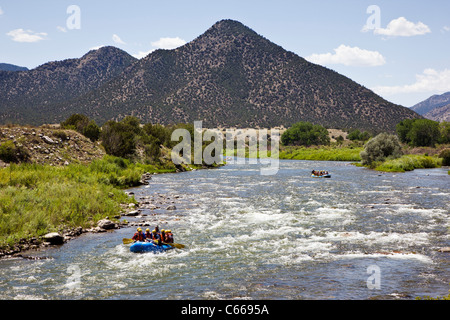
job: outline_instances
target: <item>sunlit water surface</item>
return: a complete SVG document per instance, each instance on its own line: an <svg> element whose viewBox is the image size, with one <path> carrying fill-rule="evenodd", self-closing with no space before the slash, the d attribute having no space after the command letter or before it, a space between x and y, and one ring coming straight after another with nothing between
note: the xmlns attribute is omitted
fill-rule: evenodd
<svg viewBox="0 0 450 320"><path fill-rule="evenodd" d="M0 299L399 299L413 299L418 296L440 296L448 294L450 278L450 254L436 251L449 245L450 177L445 169L416 170L408 173L380 173L340 162L281 161L278 173L272 176L260 175L260 164L233 164L217 169L154 176L149 185L133 189L136 199L159 194L171 199L178 210L170 211L162 207L155 210L142 209L143 217L127 219L145 220L173 230L176 242L186 245L186 249L177 249L161 254L146 253L140 254L131 253L128 246L122 244L122 238L130 238L134 231L131 227L100 234L86 234L59 247L30 254L45 256L50 259L34 261L17 258L0 260ZM327 169L332 175L332 179L315 179L310 177L311 169Z"/></svg>

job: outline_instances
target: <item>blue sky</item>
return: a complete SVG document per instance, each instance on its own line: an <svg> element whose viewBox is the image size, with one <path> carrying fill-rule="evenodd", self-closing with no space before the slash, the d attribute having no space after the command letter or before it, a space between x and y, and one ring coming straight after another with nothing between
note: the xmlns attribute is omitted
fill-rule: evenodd
<svg viewBox="0 0 450 320"><path fill-rule="evenodd" d="M450 91L450 0L418 1L379 1L375 0L307 1L280 0L276 1L255 0L225 1L204 0L140 1L136 0L120 1L51 0L45 1L0 0L0 62L9 63L33 68L49 61L80 57L93 48L105 45L113 45L137 57L141 57L158 48L174 48L195 39L216 22L223 19L238 20L273 42L309 60L334 70L373 90L388 100L409 107L432 95Z"/></svg>

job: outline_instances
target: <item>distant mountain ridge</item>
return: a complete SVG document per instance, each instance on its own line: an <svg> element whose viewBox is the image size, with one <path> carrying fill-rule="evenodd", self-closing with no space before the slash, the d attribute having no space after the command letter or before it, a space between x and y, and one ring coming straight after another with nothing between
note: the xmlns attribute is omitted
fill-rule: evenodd
<svg viewBox="0 0 450 320"><path fill-rule="evenodd" d="M137 60L126 52L114 47L103 47L97 50L91 50L82 57L77 59L68 59L61 61L49 62L25 72L0 72L0 123L12 122L22 124L38 124L47 123L57 118L60 112L59 105L64 102L77 97L99 87L104 83L119 75L123 70Z"/></svg>
<svg viewBox="0 0 450 320"><path fill-rule="evenodd" d="M421 115L424 115L429 112L435 108L444 106L448 104L450 104L450 92L447 92L440 95L434 95L419 103L411 107L411 109Z"/></svg>
<svg viewBox="0 0 450 320"><path fill-rule="evenodd" d="M93 118L100 124L110 119L119 119L127 115L136 115L144 122L167 124L202 120L205 127L237 126L242 127L260 127L289 126L298 121L307 121L335 128L354 128L373 131L394 131L397 123L406 118L421 117L410 109L388 102L371 91L348 78L324 67L311 63L271 42L239 22L231 20L223 20L218 22L194 40L174 50L158 50L139 60L134 60L124 52L112 52L106 64L115 71L106 75L98 74L97 68L90 68L74 77L68 76L75 68L67 68L65 72L54 72L48 65L48 76L54 79L57 73L60 77L55 86L61 85L65 95L36 99L32 98L36 81L15 81L0 72L0 97L7 97L7 103L0 102L0 122L11 121L21 122L42 121L60 122L73 113L83 113ZM22 89L29 104L21 104L17 92ZM102 52L97 52L96 59L106 62ZM65 79L71 79L69 88L64 87ZM116 60L120 61L118 68L113 68ZM77 61L79 68L83 70L82 63ZM101 81L89 81L99 77Z"/></svg>
<svg viewBox="0 0 450 320"><path fill-rule="evenodd" d="M6 63L0 63L0 71L14 71L12 72L21 71L26 71L30 70L28 68L15 65Z"/></svg>

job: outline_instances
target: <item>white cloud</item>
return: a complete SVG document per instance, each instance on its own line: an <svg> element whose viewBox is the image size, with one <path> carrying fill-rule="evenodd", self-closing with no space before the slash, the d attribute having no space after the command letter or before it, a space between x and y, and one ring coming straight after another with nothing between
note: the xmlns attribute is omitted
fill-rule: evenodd
<svg viewBox="0 0 450 320"><path fill-rule="evenodd" d="M450 91L450 69L446 69L439 71L430 68L424 70L422 74L417 74L415 83L407 85L395 86L378 86L371 89L380 95L386 95L386 96L398 94L417 93L424 93L428 92L437 94L446 92Z"/></svg>
<svg viewBox="0 0 450 320"><path fill-rule="evenodd" d="M16 29L11 31L5 34L11 37L13 41L20 42L30 42L28 43L37 42L43 40L44 40L47 35L48 34L43 32L39 33L34 32L31 30L26 30L19 28L21 29Z"/></svg>
<svg viewBox="0 0 450 320"><path fill-rule="evenodd" d="M450 31L450 27L448 26L444 26L441 30L442 33L445 33Z"/></svg>
<svg viewBox="0 0 450 320"><path fill-rule="evenodd" d="M58 31L66 33L64 32L67 32L66 28L65 28L61 26L58 26L56 27Z"/></svg>
<svg viewBox="0 0 450 320"><path fill-rule="evenodd" d="M344 45L340 45L338 48L334 49L334 53L314 54L305 58L314 63L322 65L335 64L342 64L346 66L380 66L386 63L385 59L379 52L375 51L371 51L363 49L356 47L352 47Z"/></svg>
<svg viewBox="0 0 450 320"><path fill-rule="evenodd" d="M374 34L380 35L391 36L400 36L407 37L412 36L423 35L431 32L430 28L422 22L415 23L408 21L405 17L400 17L393 20L387 25L387 28L378 28L374 29Z"/></svg>
<svg viewBox="0 0 450 320"><path fill-rule="evenodd" d="M158 41L152 42L151 43L152 46L157 48L160 49L174 49L185 44L187 42L186 41L178 37L172 38L167 37L165 38L160 38Z"/></svg>
<svg viewBox="0 0 450 320"><path fill-rule="evenodd" d="M132 54L135 58L140 59L146 56L151 53L157 49L165 49L169 50L174 49L187 43L186 42L186 41L178 37L170 38L171 37L167 37L165 38L161 38L157 41L151 42L151 46L155 48L145 51L140 51L136 54Z"/></svg>
<svg viewBox="0 0 450 320"><path fill-rule="evenodd" d="M0 15L3 15L4 13L4 12L0 6Z"/></svg>
<svg viewBox="0 0 450 320"><path fill-rule="evenodd" d="M126 44L118 35L114 34L113 33L112 39L115 43L120 44Z"/></svg>
<svg viewBox="0 0 450 320"><path fill-rule="evenodd" d="M133 54L134 57L138 59L140 59L146 56L156 50L154 49L152 49L148 51L140 51L136 54Z"/></svg>
<svg viewBox="0 0 450 320"><path fill-rule="evenodd" d="M93 50L97 50L101 48L107 46L105 45L99 45L97 46L96 46L89 48L89 51Z"/></svg>

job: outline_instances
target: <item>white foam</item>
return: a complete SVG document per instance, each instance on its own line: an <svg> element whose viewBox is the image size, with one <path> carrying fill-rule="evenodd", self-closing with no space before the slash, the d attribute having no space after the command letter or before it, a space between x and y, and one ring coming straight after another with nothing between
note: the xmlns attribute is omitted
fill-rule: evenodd
<svg viewBox="0 0 450 320"><path fill-rule="evenodd" d="M377 252L373 253L365 253L355 252L353 253L348 253L336 255L333 255L333 258L338 259L350 259L373 258L384 258L400 260L417 260L424 263L431 264L433 263L432 259L426 255L414 253L402 252L391 252L381 253Z"/></svg>

